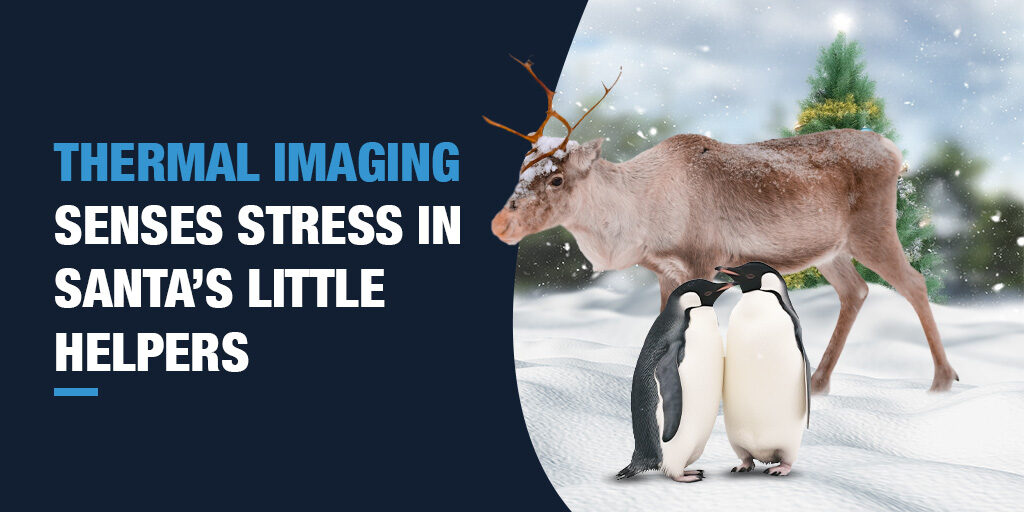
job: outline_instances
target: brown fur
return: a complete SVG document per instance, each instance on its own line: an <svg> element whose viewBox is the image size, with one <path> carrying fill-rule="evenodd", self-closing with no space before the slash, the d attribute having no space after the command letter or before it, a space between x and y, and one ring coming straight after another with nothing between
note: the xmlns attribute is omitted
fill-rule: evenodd
<svg viewBox="0 0 1024 512"><path fill-rule="evenodd" d="M931 311L923 277L908 264L896 233L896 185L903 157L894 143L875 133L850 130L832 131L742 145L725 144L700 135L676 135L626 162L616 164L600 159L600 140L588 142L558 162L556 172L533 179L525 194L513 196L491 224L496 236L511 244L527 235L562 224L573 233L583 252L598 270L640 264L657 273L663 302L677 285L694 278L713 278L715 265L737 265L758 259L788 274L816 264L838 293L842 307L832 339L811 381L814 392L828 392L830 376L868 289L850 261L854 257L883 277L911 303L918 315L930 347L935 368L932 390L948 390L956 376L946 357ZM564 179L560 187L550 185L556 176Z"/></svg>

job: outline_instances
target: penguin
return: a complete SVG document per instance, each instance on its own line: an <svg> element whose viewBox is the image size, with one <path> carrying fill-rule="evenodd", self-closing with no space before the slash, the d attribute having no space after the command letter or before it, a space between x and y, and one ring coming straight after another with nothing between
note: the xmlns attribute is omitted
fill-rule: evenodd
<svg viewBox="0 0 1024 512"><path fill-rule="evenodd" d="M779 464L763 471L774 476L788 476L796 460L804 429L809 427L810 407L810 366L803 343L800 322L790 300L785 282L775 269L762 262L752 262L736 267L715 267L740 286L743 295L731 313L727 332L723 406L727 436L735 452L743 462L731 472L747 472L754 469L754 458L766 464Z"/></svg>
<svg viewBox="0 0 1024 512"><path fill-rule="evenodd" d="M704 479L703 470L686 471L686 467L700 457L709 438L719 411L724 368L722 339L713 305L717 298L733 285L698 279L682 284L671 293L662 312L653 323L641 350L632 381L631 408L635 449L630 463L617 474L617 479L629 478L643 471L659 469L677 482L695 482Z"/></svg>

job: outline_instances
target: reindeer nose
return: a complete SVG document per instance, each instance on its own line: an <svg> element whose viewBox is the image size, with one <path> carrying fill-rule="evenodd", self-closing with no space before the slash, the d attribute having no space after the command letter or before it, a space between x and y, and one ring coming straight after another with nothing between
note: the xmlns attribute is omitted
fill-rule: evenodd
<svg viewBox="0 0 1024 512"><path fill-rule="evenodd" d="M511 215L507 209L502 209L493 219L491 225L492 233L497 237L508 244L509 240L504 235L507 233L511 225Z"/></svg>

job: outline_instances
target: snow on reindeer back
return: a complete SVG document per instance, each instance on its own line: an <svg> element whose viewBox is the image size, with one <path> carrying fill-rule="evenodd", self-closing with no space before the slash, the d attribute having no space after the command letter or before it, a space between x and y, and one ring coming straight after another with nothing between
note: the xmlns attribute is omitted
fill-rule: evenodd
<svg viewBox="0 0 1024 512"><path fill-rule="evenodd" d="M520 178L513 195L517 197L522 197L533 193L529 188L535 178L554 172L558 168L555 162L550 156L536 163L522 172ZM525 158L522 165L525 165L534 159L539 154L543 154L556 149L563 141L564 137L541 137L533 147L537 151L529 153ZM556 159L561 159L581 145L577 142L569 140L565 150L558 150L552 156Z"/></svg>

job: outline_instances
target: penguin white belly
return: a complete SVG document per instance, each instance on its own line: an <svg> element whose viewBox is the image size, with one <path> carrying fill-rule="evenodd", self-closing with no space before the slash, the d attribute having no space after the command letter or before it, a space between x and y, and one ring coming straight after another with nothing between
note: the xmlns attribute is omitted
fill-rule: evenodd
<svg viewBox="0 0 1024 512"><path fill-rule="evenodd" d="M721 401L724 370L722 339L719 330L716 316L712 307L699 307L691 310L689 324L684 336L686 340L683 360L678 369L683 397L680 426L675 436L668 442L661 441L662 459L662 470L670 476L682 476L684 468L700 457L713 429ZM664 415L660 393L656 413L660 436L664 429Z"/></svg>
<svg viewBox="0 0 1024 512"><path fill-rule="evenodd" d="M727 434L732 446L746 451L754 458L767 463L794 462L801 442L807 416L805 393L804 361L797 345L792 318L780 307L777 296L769 292L757 290L746 292L731 314L727 338L723 404Z"/></svg>

